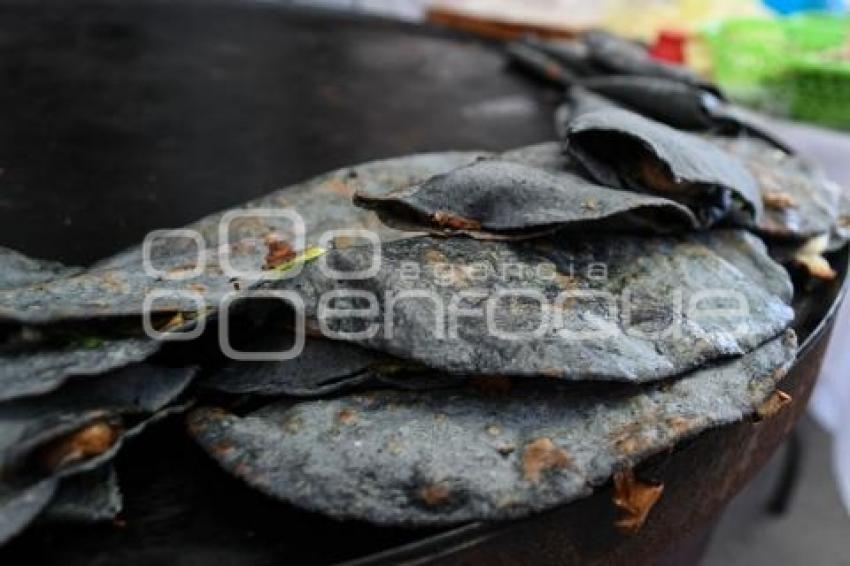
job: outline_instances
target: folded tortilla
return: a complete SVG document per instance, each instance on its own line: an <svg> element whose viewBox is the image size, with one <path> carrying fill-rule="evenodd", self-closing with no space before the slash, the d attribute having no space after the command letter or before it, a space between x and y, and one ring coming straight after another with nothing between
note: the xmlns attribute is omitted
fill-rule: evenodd
<svg viewBox="0 0 850 566"><path fill-rule="evenodd" d="M705 228L723 221L748 224L761 222L763 206L758 186L747 169L739 160L695 135L679 131L626 110L613 108L592 111L576 116L565 128L565 147L570 156L580 163L594 180L606 186L649 193L676 201L689 206Z"/></svg>

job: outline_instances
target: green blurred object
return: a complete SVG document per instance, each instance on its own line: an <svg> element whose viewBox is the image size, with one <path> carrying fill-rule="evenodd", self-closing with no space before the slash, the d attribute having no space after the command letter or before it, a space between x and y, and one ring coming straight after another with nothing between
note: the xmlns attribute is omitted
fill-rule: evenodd
<svg viewBox="0 0 850 566"><path fill-rule="evenodd" d="M783 54L787 45L787 36L780 20L772 19L732 19L724 22L709 31L708 36L714 71L714 78L730 98L743 103L761 108L770 103L771 99L766 87L775 81L776 77L783 72L784 62ZM773 111L783 111L780 107Z"/></svg>
<svg viewBox="0 0 850 566"><path fill-rule="evenodd" d="M838 60L831 61L822 55L813 55L797 59L791 64L786 77L791 85L790 115L796 118L833 127L850 128L850 58L842 61Z"/></svg>
<svg viewBox="0 0 850 566"><path fill-rule="evenodd" d="M725 21L708 31L716 81L732 99L777 114L837 127L850 127L850 18L823 13L806 13L785 18L771 19L740 19Z"/></svg>

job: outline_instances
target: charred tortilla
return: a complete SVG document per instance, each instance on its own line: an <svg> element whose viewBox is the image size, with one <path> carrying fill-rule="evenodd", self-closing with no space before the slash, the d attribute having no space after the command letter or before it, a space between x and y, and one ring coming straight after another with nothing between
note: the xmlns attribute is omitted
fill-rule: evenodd
<svg viewBox="0 0 850 566"><path fill-rule="evenodd" d="M738 360L694 372L673 383L590 394L572 389L516 383L508 392L487 396L475 390L408 392L378 391L360 395L298 404L275 403L242 418L213 408L194 411L188 428L202 447L224 468L254 488L288 503L342 519L359 519L383 525L444 525L476 520L515 519L587 496L621 467L629 467L704 430L741 419L765 401L794 360L797 341L791 331Z"/></svg>
<svg viewBox="0 0 850 566"><path fill-rule="evenodd" d="M764 206L764 215L757 228L765 235L773 238L803 240L832 232L839 220L838 205L842 189L830 180L818 169L798 156L786 153L759 139L742 137L738 138L711 138L712 143L740 159L750 171L758 185Z"/></svg>
<svg viewBox="0 0 850 566"><path fill-rule="evenodd" d="M706 141L692 134L679 131L625 110L612 108L588 112L577 116L566 128L566 150L598 183L617 188L647 192L677 201L690 207L704 226L709 227L726 218L742 223L757 223L761 220L763 207L760 193L754 179L740 161Z"/></svg>
<svg viewBox="0 0 850 566"><path fill-rule="evenodd" d="M653 381L693 370L718 358L744 354L783 331L794 315L782 296L775 295L709 248L698 236L678 238L638 238L623 236L578 237L565 235L552 242L514 243L420 237L384 244L377 272L352 283L330 276L320 263L308 265L297 279L267 283L271 288L297 290L303 298L308 325L328 336L357 344L452 374L546 376L569 380ZM373 263L373 250L365 246L330 251L324 264L337 270L366 271ZM728 301L710 297L714 292L733 296L738 312L724 311L704 317L699 309ZM329 314L327 309L361 309L360 315ZM320 300L338 295L327 303L320 318ZM763 249L751 246L745 253L764 254ZM774 272L787 281L788 276L780 268ZM752 261L760 263L771 261L766 256Z"/></svg>
<svg viewBox="0 0 850 566"><path fill-rule="evenodd" d="M35 350L0 354L0 401L45 394L55 390L67 380L73 377L97 375L147 359L159 350L160 342L144 338L123 338L105 339L94 338L60 347L42 347Z"/></svg>
<svg viewBox="0 0 850 566"><path fill-rule="evenodd" d="M34 478L64 477L92 469L111 458L117 450L125 436L135 434L138 426L171 403L185 390L195 373L195 368L172 369L142 365L135 365L99 377L72 383L48 395L0 404L0 476L5 480L23 481Z"/></svg>
<svg viewBox="0 0 850 566"><path fill-rule="evenodd" d="M35 399L0 403L0 544L7 541L44 513L50 518L51 502L56 502L54 518L82 520L101 520L120 507L120 495L108 465L125 440L137 435L150 423L169 411L167 407L185 390L195 373L195 368L177 369L155 368L140 365L117 371L79 384L67 385L58 391Z"/></svg>
<svg viewBox="0 0 850 566"><path fill-rule="evenodd" d="M382 196L357 193L355 202L365 207L376 210L385 222L394 225L408 223L417 228L445 234L462 233L475 236L516 238L529 237L558 230L667 232L694 229L698 223L688 209L670 200L610 189L589 182L573 172L547 170L504 159L487 159L432 178L419 185Z"/></svg>

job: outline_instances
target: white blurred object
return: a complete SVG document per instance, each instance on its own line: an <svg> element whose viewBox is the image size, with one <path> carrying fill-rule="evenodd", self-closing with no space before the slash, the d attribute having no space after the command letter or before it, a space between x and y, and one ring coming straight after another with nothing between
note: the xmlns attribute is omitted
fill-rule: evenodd
<svg viewBox="0 0 850 566"><path fill-rule="evenodd" d="M430 2L427 0L354 0L355 8L363 11L410 21L423 21L427 6Z"/></svg>
<svg viewBox="0 0 850 566"><path fill-rule="evenodd" d="M357 11L384 16L385 17L416 22L424 20L427 7L431 3L430 0L292 0L292 4L307 5L324 8L351 11Z"/></svg>
<svg viewBox="0 0 850 566"><path fill-rule="evenodd" d="M833 437L833 459L834 473L845 508L850 514L850 349L847 344L850 337L850 301L846 301L839 314L828 353L810 404L810 412L816 419Z"/></svg>
<svg viewBox="0 0 850 566"><path fill-rule="evenodd" d="M526 26L570 30L579 30L599 26L611 0L598 0L590 2L583 0L434 0L430 4L431 9L446 10L469 17Z"/></svg>

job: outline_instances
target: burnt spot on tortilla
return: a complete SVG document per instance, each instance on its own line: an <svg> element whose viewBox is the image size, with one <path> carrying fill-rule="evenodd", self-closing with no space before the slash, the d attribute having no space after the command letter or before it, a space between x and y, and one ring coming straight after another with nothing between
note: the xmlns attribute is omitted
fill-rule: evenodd
<svg viewBox="0 0 850 566"><path fill-rule="evenodd" d="M355 190L344 178L334 178L329 180L325 187L325 189L329 191L345 197L350 197L354 194ZM348 179L355 179L356 177L352 177L349 173Z"/></svg>
<svg viewBox="0 0 850 566"><path fill-rule="evenodd" d="M289 242L282 240L278 234L271 234L266 237L265 241L268 251L265 257L264 269L273 269L286 263L292 260L296 257L296 253L292 246Z"/></svg>
<svg viewBox="0 0 850 566"><path fill-rule="evenodd" d="M539 482L543 474L551 470L565 469L570 464L570 457L564 449L557 446L550 438L540 437L530 442L524 447L522 457L522 475L525 480L535 484Z"/></svg>
<svg viewBox="0 0 850 566"><path fill-rule="evenodd" d="M693 417L675 416L670 418L666 421L666 425L675 435L685 435L701 426L704 419L700 417Z"/></svg>
<svg viewBox="0 0 850 566"><path fill-rule="evenodd" d="M54 441L40 449L37 458L38 462L43 470L51 474L71 465L103 454L115 444L120 436L122 429L120 423L99 420Z"/></svg>
<svg viewBox="0 0 850 566"><path fill-rule="evenodd" d="M437 483L424 486L418 490L418 498L428 507L437 507L445 505L451 502L452 491L448 484L444 483Z"/></svg>
<svg viewBox="0 0 850 566"><path fill-rule="evenodd" d="M346 426L353 426L358 423L359 417L357 411L353 409L349 408L344 408L339 411L336 418L342 424Z"/></svg>
<svg viewBox="0 0 850 566"><path fill-rule="evenodd" d="M232 443L225 441L220 443L213 446L212 449L215 453L220 455L224 455L234 449L234 447Z"/></svg>
<svg viewBox="0 0 850 566"><path fill-rule="evenodd" d="M435 225L441 228L449 228L455 230L467 230L476 231L481 230L481 224L479 221L463 217L448 211L440 210L433 214L432 219Z"/></svg>
<svg viewBox="0 0 850 566"><path fill-rule="evenodd" d="M631 434L625 434L617 438L615 445L616 450L624 456L628 456L642 452L651 443L650 439L638 431L637 433Z"/></svg>

